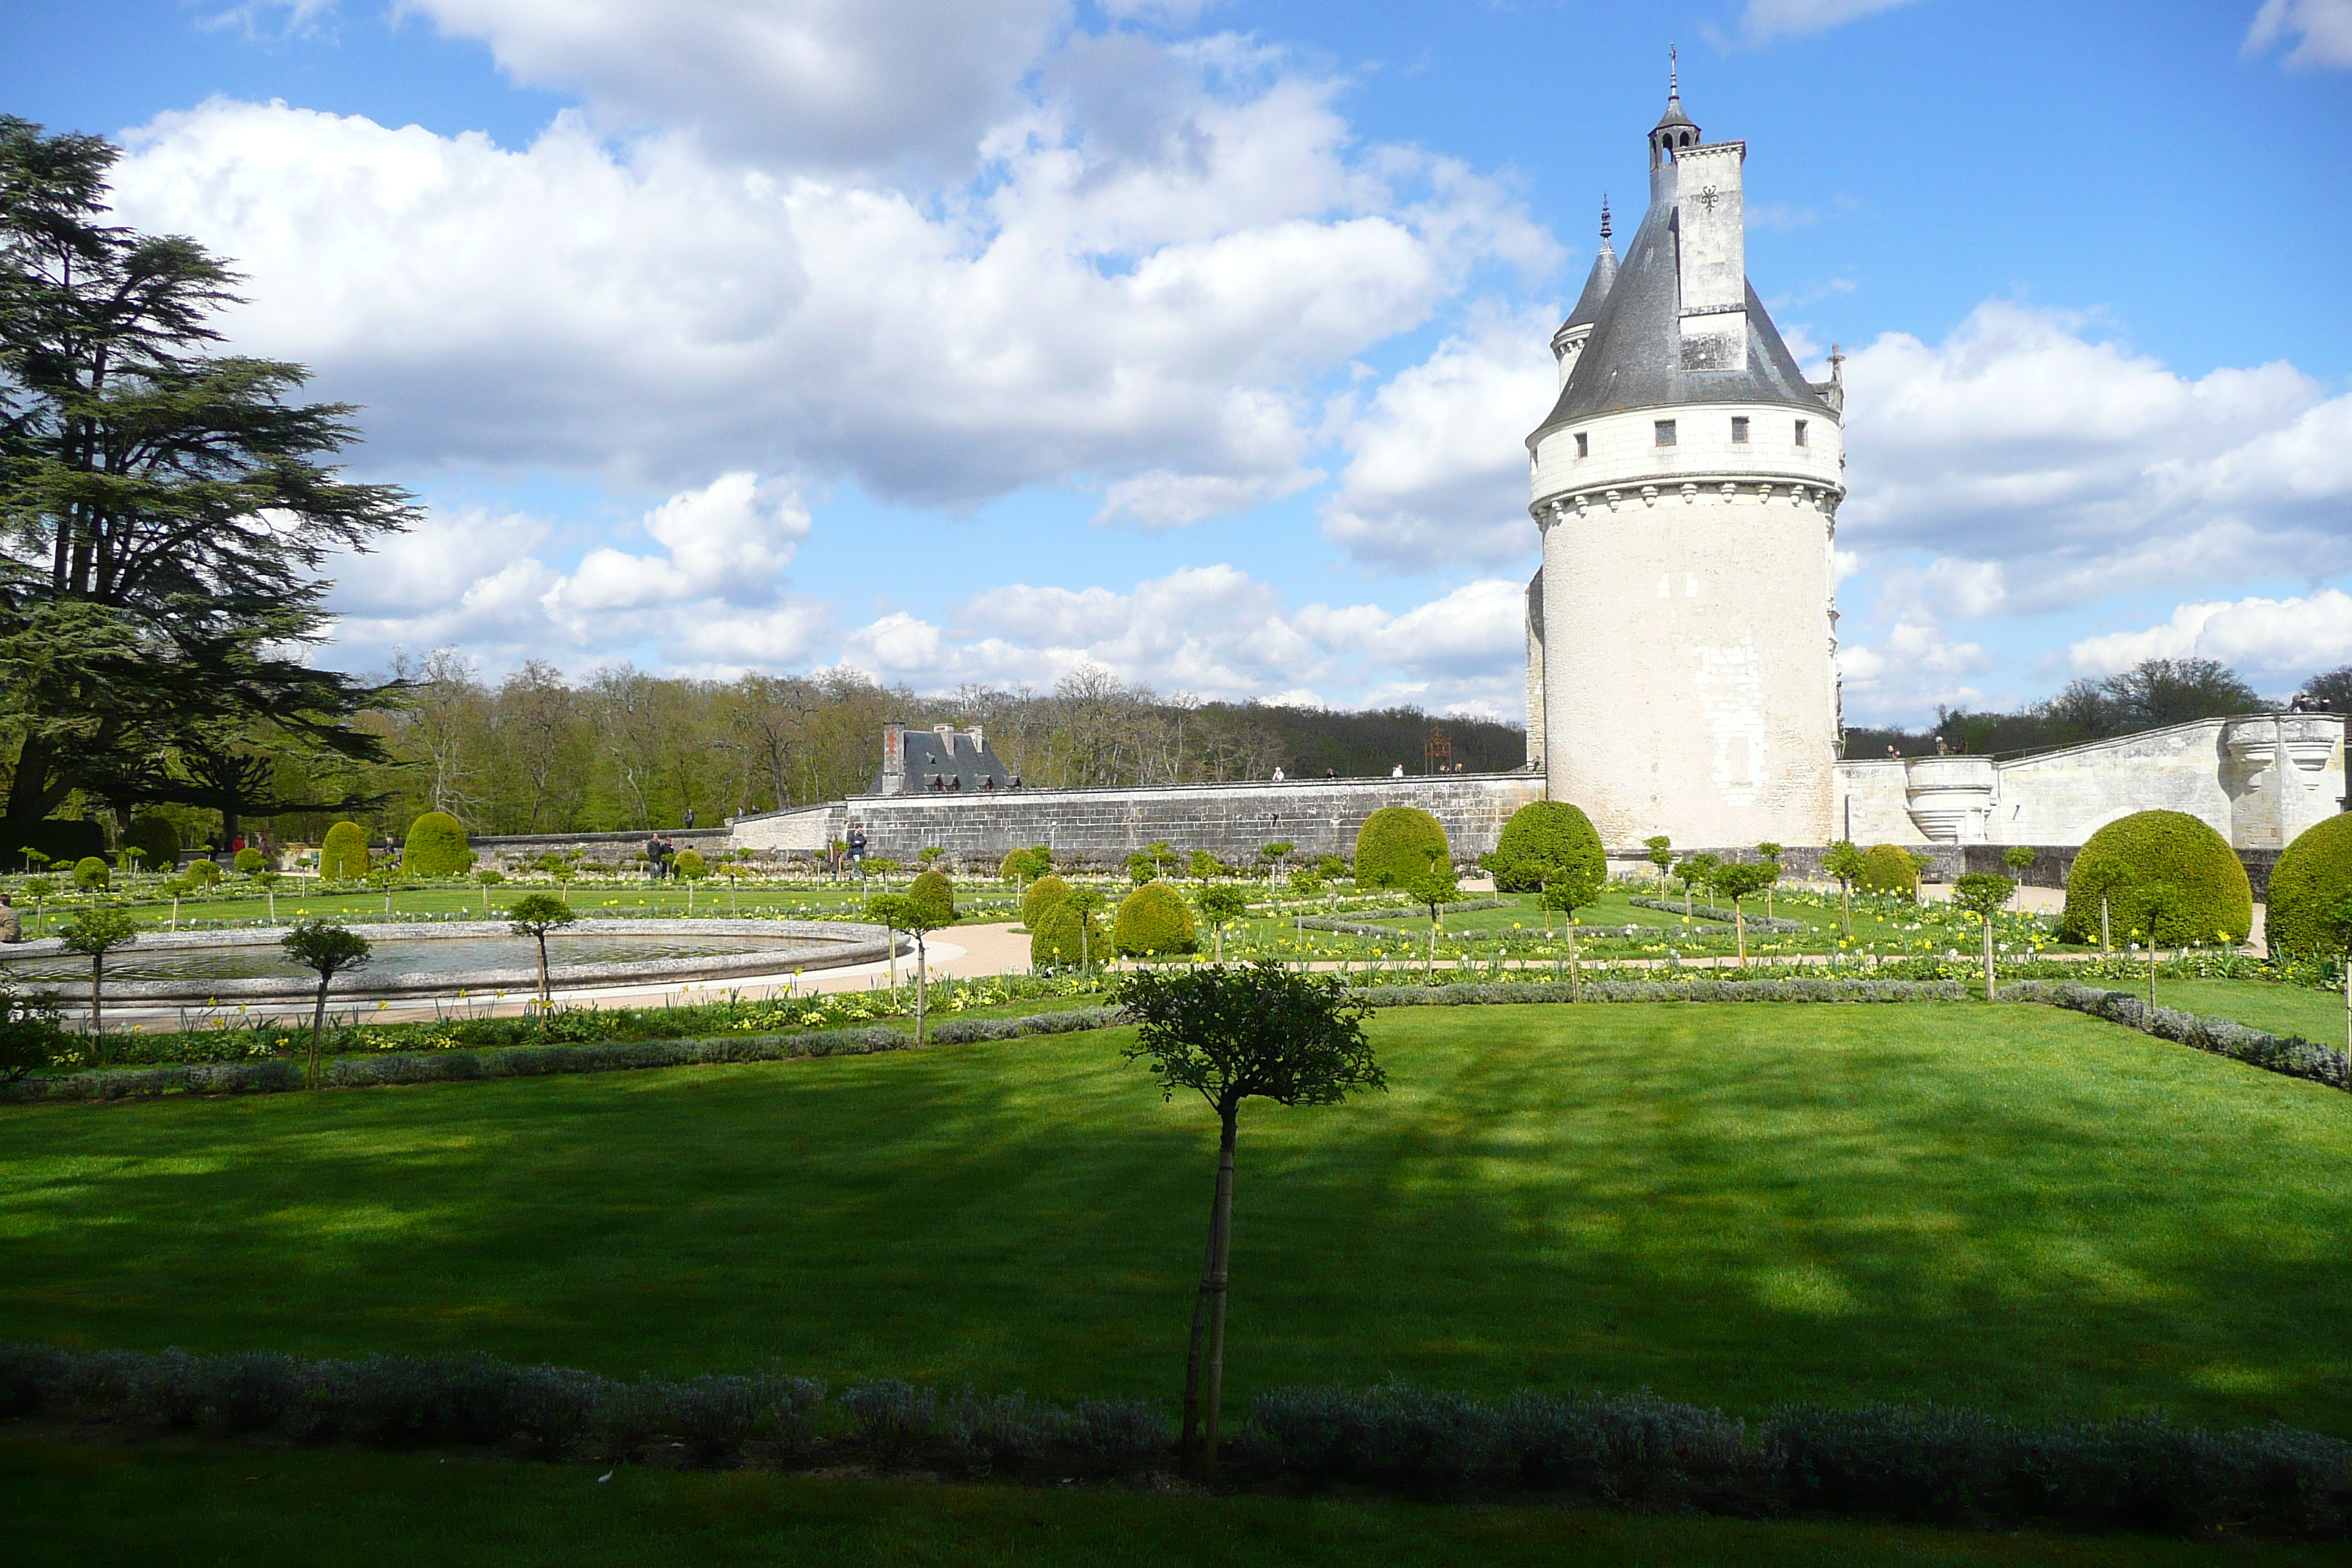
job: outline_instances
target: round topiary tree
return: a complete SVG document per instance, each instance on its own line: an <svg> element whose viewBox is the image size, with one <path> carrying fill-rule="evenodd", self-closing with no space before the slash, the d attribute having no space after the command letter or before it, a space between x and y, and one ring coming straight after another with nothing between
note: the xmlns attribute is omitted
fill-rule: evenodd
<svg viewBox="0 0 2352 1568"><path fill-rule="evenodd" d="M1161 881L1150 881L1133 890L1119 905L1113 922L1112 944L1121 956L1153 957L1198 952L1197 931L1192 910L1173 888Z"/></svg>
<svg viewBox="0 0 2352 1568"><path fill-rule="evenodd" d="M2331 956L2341 951L2336 924L2328 918L2328 908L2352 893L2352 814L2337 814L2305 830L2288 846L2273 870L2267 893L2265 928L2267 942L2273 958Z"/></svg>
<svg viewBox="0 0 2352 1568"><path fill-rule="evenodd" d="M1547 800L1532 802L1519 808L1507 821L1488 860L1498 892L1530 892L1539 890L1547 880L1576 877L1586 878L1597 884L1606 879L1606 858L1599 835L1585 814L1571 803Z"/></svg>
<svg viewBox="0 0 2352 1568"><path fill-rule="evenodd" d="M1101 963L1108 954L1108 939L1092 910L1080 910L1066 898L1055 901L1043 911L1037 922L1032 925L1031 960L1036 967L1069 967Z"/></svg>
<svg viewBox="0 0 2352 1568"><path fill-rule="evenodd" d="M1356 881L1360 889L1399 888L1429 872L1433 864L1450 862L1450 848L1444 829L1433 816L1417 808L1390 805L1371 813L1360 830L1355 851Z"/></svg>
<svg viewBox="0 0 2352 1568"><path fill-rule="evenodd" d="M121 839L121 847L140 849L142 853L144 865L148 869L169 873L176 868L182 850L182 841L177 827L168 818L148 816L134 820Z"/></svg>
<svg viewBox="0 0 2352 1568"><path fill-rule="evenodd" d="M403 867L413 875L429 878L460 877L470 869L476 858L467 847L466 829L455 816L441 811L425 813L413 821L404 844Z"/></svg>
<svg viewBox="0 0 2352 1568"><path fill-rule="evenodd" d="M110 886L110 869L103 859L95 856L82 858L75 864L72 873L73 885L79 889L89 891L103 890Z"/></svg>
<svg viewBox="0 0 2352 1568"><path fill-rule="evenodd" d="M2134 814L2101 827L2083 847L2070 873L2061 931L2071 941L2092 942L2100 938L2102 897L2107 901L2110 928L2119 937L2133 932L2157 947L2245 940L2252 925L2252 890L2244 868L2223 837L2199 818L2175 811L2152 810Z"/></svg>
<svg viewBox="0 0 2352 1568"><path fill-rule="evenodd" d="M328 880L355 879L366 876L370 863L365 834L356 824L345 821L332 825L324 837L320 853L320 876Z"/></svg>
<svg viewBox="0 0 2352 1568"><path fill-rule="evenodd" d="M1004 880L1024 879L1040 875L1043 869L1034 851L1027 848L1016 848L1006 853L1000 863L999 877Z"/></svg>
<svg viewBox="0 0 2352 1568"><path fill-rule="evenodd" d="M934 868L920 872L909 885L906 893L907 899L938 912L940 925L951 924L957 917L951 883L946 874Z"/></svg>
<svg viewBox="0 0 2352 1568"><path fill-rule="evenodd" d="M1919 871L1918 864L1910 852L1895 846L1883 844L1873 846L1862 854L1860 867L1853 881L1864 892L1908 897L1916 895Z"/></svg>
<svg viewBox="0 0 2352 1568"><path fill-rule="evenodd" d="M238 872L248 875L256 874L265 868L267 859L262 851L256 847L250 846L236 852L233 858L233 868Z"/></svg>
<svg viewBox="0 0 2352 1568"><path fill-rule="evenodd" d="M1041 877L1028 888L1023 897L1021 909L1022 923L1033 932L1038 930L1040 922L1047 910L1068 897L1071 890L1069 884L1060 877L1049 874Z"/></svg>

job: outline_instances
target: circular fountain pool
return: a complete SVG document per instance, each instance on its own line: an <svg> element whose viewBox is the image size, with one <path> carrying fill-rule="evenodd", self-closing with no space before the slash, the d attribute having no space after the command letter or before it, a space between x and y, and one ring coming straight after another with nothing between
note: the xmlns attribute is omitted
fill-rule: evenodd
<svg viewBox="0 0 2352 1568"><path fill-rule="evenodd" d="M551 984L561 989L781 974L883 960L888 952L882 928L847 923L771 921L584 920L547 938ZM130 1003L268 999L309 994L316 988L316 976L289 960L279 945L280 930L170 933L147 932L108 956L104 984L108 996ZM339 997L385 997L531 989L537 984L537 944L496 921L438 924L355 924L350 928L369 939L373 951L366 966L336 978L332 993ZM48 940L0 950L0 977L18 985L57 986L69 997L89 979L89 963Z"/></svg>

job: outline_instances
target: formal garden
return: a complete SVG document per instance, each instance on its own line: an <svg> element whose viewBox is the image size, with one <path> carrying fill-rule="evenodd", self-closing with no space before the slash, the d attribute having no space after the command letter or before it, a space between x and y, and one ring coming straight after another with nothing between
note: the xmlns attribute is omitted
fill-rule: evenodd
<svg viewBox="0 0 2352 1568"><path fill-rule="evenodd" d="M888 868L858 881L738 878L796 911L935 936L970 920L1024 922L1030 972L817 995L373 1025L361 1016L120 1034L101 1072L58 1029L55 1057L10 1092L134 1105L25 1104L0 1112L0 1209L12 1262L0 1309L17 1430L138 1435L127 1475L74 1482L85 1541L102 1546L149 1516L226 1534L239 1514L197 1499L240 1464L356 1489L373 1500L327 1531L353 1549L402 1537L430 1509L478 1514L512 1470L531 1540L552 1558L651 1529L646 1510L689 1506L718 1558L810 1528L845 1554L865 1538L853 1506L924 1516L898 1472L983 1481L937 1551L1048 1525L1084 1561L1114 1527L1188 1542L1187 1488L1229 1500L1205 1527L1296 1541L1295 1560L1528 1560L1562 1549L1564 1518L1594 1550L1728 1561L1941 1561L2059 1529L2080 1561L2165 1561L2185 1532L2287 1562L2352 1519L2351 1380L2333 1241L2352 1216L2341 953L2350 887L2335 824L2280 864L2271 927L2301 947L2244 952L2243 872L2163 819L2085 847L2064 912L2020 914L2005 878L1925 903L1911 887L1784 888L1763 855L1612 880L1583 837L1486 862L1497 891L1469 894L1435 825L1368 826L1352 864L1227 868L1148 852L1123 876L1070 875L1022 850L985 879ZM1219 1145L1214 1079L1231 1055L1171 1056L1168 1039L1312 1041L1336 1028L1331 1053L1228 1096L1235 1221L1203 1275L1191 1223ZM393 898L490 898L492 917L676 892L542 869L493 884L418 881ZM87 889L62 915L156 916L135 885ZM54 1486L56 1452L31 1439L0 1485ZM584 1516L557 1506L562 1475L604 1489ZM1185 1413L1225 1422L1211 1476ZM1187 1309L1231 1272L1228 1319ZM282 915L331 932L306 887Z"/></svg>

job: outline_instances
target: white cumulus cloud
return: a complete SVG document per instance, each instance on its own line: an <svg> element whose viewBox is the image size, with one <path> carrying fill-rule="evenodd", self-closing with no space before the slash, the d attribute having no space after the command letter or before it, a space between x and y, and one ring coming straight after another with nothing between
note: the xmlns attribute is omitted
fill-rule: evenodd
<svg viewBox="0 0 2352 1568"><path fill-rule="evenodd" d="M2292 68L2352 68L2352 0L2264 0L2245 38L2244 52L2249 58L2266 54L2288 38L2294 39L2294 46L2284 62Z"/></svg>
<svg viewBox="0 0 2352 1568"><path fill-rule="evenodd" d="M1116 147L1043 98L1005 134L981 184L916 188L726 163L677 133L615 145L565 114L527 149L285 107L215 100L133 132L116 184L122 216L146 230L190 233L237 262L253 301L230 319L237 347L307 362L325 390L367 405L371 463L541 467L688 482L719 469L849 473L877 495L926 505L964 505L1080 476L1111 487L1110 513L1164 527L1277 495L1316 478L1305 461L1321 416L1312 383L1370 345L1426 321L1485 260L1541 264L1548 242L1496 188L1451 163L1399 149L1355 148L1323 82L1274 74L1215 49L1155 46L1123 68L1158 82L1160 99Z"/></svg>
<svg viewBox="0 0 2352 1568"><path fill-rule="evenodd" d="M1809 34L1822 31L1863 16L1910 4L1913 0L1749 0L1741 16L1740 30L1748 40L1759 42L1779 36Z"/></svg>
<svg viewBox="0 0 2352 1568"><path fill-rule="evenodd" d="M2195 657L2216 658L2251 678L2291 680L2324 668L2352 664L2352 595L2332 588L2305 596L2182 604L2166 623L2138 631L2111 634L2075 641L2067 651L2074 673L2096 677L2126 669L2147 658Z"/></svg>
<svg viewBox="0 0 2352 1568"><path fill-rule="evenodd" d="M1938 557L1943 614L2043 611L2077 605L2111 593L2271 575L2282 560L2319 579L2352 566L2352 395L2327 396L2313 379L2284 362L2189 377L2088 333L2078 316L1991 301L1939 345L1892 332L1852 356L1846 366L1850 497L1841 515L1840 543L1865 556L1911 550Z"/></svg>
<svg viewBox="0 0 2352 1568"><path fill-rule="evenodd" d="M1459 563L1491 567L1535 560L1539 538L1528 514L1528 470L1522 437L1544 419L1556 395L1556 368L1547 345L1557 316L1547 310L1489 318L1470 334L1449 337L1423 362L1392 376L1347 425L1342 437L1349 458L1323 515L1323 532L1360 561L1414 570Z"/></svg>

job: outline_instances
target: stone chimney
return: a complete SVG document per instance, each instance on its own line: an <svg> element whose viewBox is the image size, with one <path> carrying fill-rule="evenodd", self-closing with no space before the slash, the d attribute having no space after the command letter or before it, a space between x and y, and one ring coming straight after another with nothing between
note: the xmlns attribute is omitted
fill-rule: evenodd
<svg viewBox="0 0 2352 1568"><path fill-rule="evenodd" d="M884 724L882 773L880 793L887 795L904 793L905 752L904 741L907 726L904 722L892 721Z"/></svg>
<svg viewBox="0 0 2352 1568"><path fill-rule="evenodd" d="M1743 141L1689 147L1675 153L1676 203L1675 215L1675 253L1680 289L1681 367L1685 371L1741 371L1748 365L1747 289L1744 263Z"/></svg>
<svg viewBox="0 0 2352 1568"><path fill-rule="evenodd" d="M975 756L985 751L985 739L982 726L974 723L966 731Z"/></svg>

